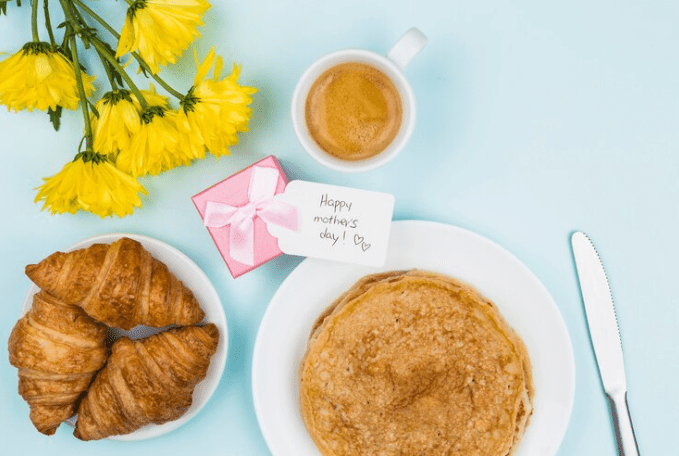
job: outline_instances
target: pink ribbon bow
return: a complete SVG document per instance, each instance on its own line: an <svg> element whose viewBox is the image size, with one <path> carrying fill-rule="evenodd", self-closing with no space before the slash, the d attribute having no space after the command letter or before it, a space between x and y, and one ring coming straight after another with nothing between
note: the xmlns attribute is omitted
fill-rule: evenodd
<svg viewBox="0 0 679 457"><path fill-rule="evenodd" d="M240 207L236 207L223 203L212 201L207 201L204 219L204 225L212 228L230 225L230 256L237 261L250 266L254 266L254 220L257 216L267 223L276 225L293 231L297 230L298 224L296 207L288 203L273 199L279 179L279 172L276 168L254 167L252 173L248 190L249 201Z"/></svg>

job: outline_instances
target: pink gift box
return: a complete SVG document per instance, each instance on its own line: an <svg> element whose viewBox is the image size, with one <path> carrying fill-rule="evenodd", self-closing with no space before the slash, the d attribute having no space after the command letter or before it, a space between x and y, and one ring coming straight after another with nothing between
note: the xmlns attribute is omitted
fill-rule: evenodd
<svg viewBox="0 0 679 457"><path fill-rule="evenodd" d="M277 159L272 155L229 177L192 197L192 200L202 219L205 219L208 202L216 202L240 208L249 202L248 192L254 167L270 168L277 169L279 173L278 180L275 191L276 194L283 192L287 184L287 178ZM279 256L283 252L279 249L277 239L268 233L266 224L260 217L254 217L254 265L249 265L235 260L230 254L230 236L231 226L227 225L220 227L206 227L213 239L232 276L236 278Z"/></svg>

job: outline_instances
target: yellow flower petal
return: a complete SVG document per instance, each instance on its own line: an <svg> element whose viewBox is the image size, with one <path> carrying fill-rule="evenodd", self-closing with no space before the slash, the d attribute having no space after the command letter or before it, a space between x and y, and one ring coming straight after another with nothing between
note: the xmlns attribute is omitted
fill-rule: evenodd
<svg viewBox="0 0 679 457"><path fill-rule="evenodd" d="M223 67L223 60L221 56L218 56L215 63L214 72L214 81L218 81L220 75Z"/></svg>
<svg viewBox="0 0 679 457"><path fill-rule="evenodd" d="M53 50L48 43L31 43L26 44L19 52L0 62L0 103L16 111L27 109L31 111L35 108L42 110L50 108L55 111L58 105L68 109L76 109L80 99L73 64L62 54ZM94 91L93 82L95 78L82 72L85 93L89 97Z"/></svg>
<svg viewBox="0 0 679 457"><path fill-rule="evenodd" d="M128 14L124 23L123 27L121 31L117 49L115 57L118 58L130 51L133 47L135 42L135 37L134 28L132 23L132 19L129 14Z"/></svg>
<svg viewBox="0 0 679 457"><path fill-rule="evenodd" d="M131 139L129 148L120 152L116 160L116 165L119 169L136 177L148 174L155 175L181 165L188 165L195 157L188 151L180 148L180 134L177 129L176 112L160 106L151 106L142 113L142 122L139 130Z"/></svg>
<svg viewBox="0 0 679 457"><path fill-rule="evenodd" d="M121 56L127 52L138 52L154 74L158 72L161 66L176 62L176 60L195 38L201 37L196 27L204 25L202 17L211 6L206 0L137 0L128 10L119 41L116 56Z"/></svg>
<svg viewBox="0 0 679 457"><path fill-rule="evenodd" d="M193 86L181 103L182 106L177 115L177 128L181 133L182 149L189 150L197 157L203 157L206 149L216 156L229 155L229 146L238 143L237 133L246 131L252 111L248 106L252 101L251 94L257 92L256 88L239 85L237 81L241 68L234 65L232 73L224 79L219 80L222 63L221 57L215 56L214 49L211 49L203 62L197 65L198 71ZM213 63L215 67L213 79L207 79L207 75Z"/></svg>
<svg viewBox="0 0 679 457"><path fill-rule="evenodd" d="M75 213L80 210L91 212L103 218L114 214L120 217L132 214L135 207L140 208L142 204L139 193L147 194L146 190L133 178L117 169L101 155L91 153L77 156L75 160L65 165L61 171L52 177L44 178L44 183L39 188L35 199L36 203L43 201L43 210L48 209L52 214L61 213Z"/></svg>
<svg viewBox="0 0 679 457"><path fill-rule="evenodd" d="M153 84L149 84L149 90L142 90L140 91L149 106L160 106L165 108L169 108L169 101L168 97L162 95L157 93ZM134 92L131 96L136 107L141 112L142 108Z"/></svg>
<svg viewBox="0 0 679 457"><path fill-rule="evenodd" d="M208 73L214 62L215 58L215 51L213 46L208 53L202 64L197 65L197 71L196 75L194 79L194 85L198 85L201 81L205 79Z"/></svg>
<svg viewBox="0 0 679 457"><path fill-rule="evenodd" d="M114 92L107 92L95 105L100 117L96 117L93 113L90 117L94 141L93 145L95 150L105 154L115 154L129 147L131 137L139 130L141 123L140 113L129 91L125 90L118 90Z"/></svg>

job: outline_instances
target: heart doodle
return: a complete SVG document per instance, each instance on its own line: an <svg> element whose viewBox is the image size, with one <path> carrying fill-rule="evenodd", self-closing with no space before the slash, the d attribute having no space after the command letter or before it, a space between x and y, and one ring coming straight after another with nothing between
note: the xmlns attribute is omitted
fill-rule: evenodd
<svg viewBox="0 0 679 457"><path fill-rule="evenodd" d="M364 237L360 236L356 233L354 236L354 241L355 245L360 245L362 250L365 252L366 251L371 247L371 244L364 241L365 239Z"/></svg>

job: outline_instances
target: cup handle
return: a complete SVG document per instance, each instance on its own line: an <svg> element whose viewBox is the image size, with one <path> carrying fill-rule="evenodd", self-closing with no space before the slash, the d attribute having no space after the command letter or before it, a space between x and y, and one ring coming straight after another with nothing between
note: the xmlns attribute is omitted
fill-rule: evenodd
<svg viewBox="0 0 679 457"><path fill-rule="evenodd" d="M414 27L408 30L391 49L386 56L391 60L403 71L416 55L423 49L427 42L427 37L418 29Z"/></svg>

